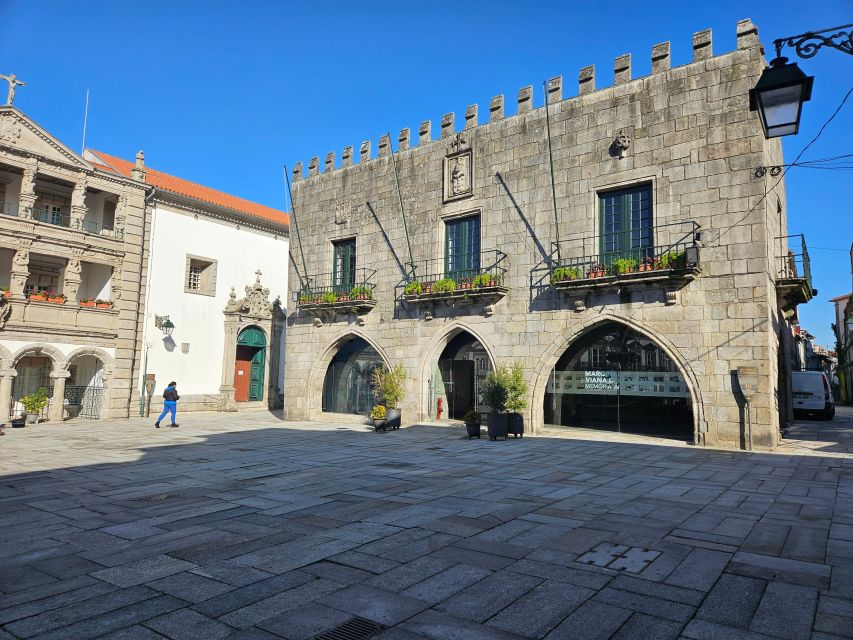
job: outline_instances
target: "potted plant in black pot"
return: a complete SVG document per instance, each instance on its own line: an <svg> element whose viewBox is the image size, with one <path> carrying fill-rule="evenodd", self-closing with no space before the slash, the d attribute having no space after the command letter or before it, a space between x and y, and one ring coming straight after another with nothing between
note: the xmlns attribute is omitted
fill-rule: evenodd
<svg viewBox="0 0 853 640"><path fill-rule="evenodd" d="M468 439L475 437L479 439L481 436L481 415L477 410L472 409L463 416L463 420L465 423Z"/></svg>
<svg viewBox="0 0 853 640"><path fill-rule="evenodd" d="M512 433L516 437L523 437L524 428L524 424L522 412L527 408L527 400L528 386L521 363L516 362L512 367L510 371L509 384L507 391L507 400L505 405L508 418L508 423L507 425L508 433Z"/></svg>
<svg viewBox="0 0 853 640"><path fill-rule="evenodd" d="M21 402L24 408L24 412L26 416L25 424L36 424L41 413L47 405L49 400L46 394L46 389L42 387L34 393L21 397Z"/></svg>
<svg viewBox="0 0 853 640"><path fill-rule="evenodd" d="M374 369L371 380L372 386L376 394L387 408L385 427L389 429L399 429L401 425L401 413L400 404L404 397L407 378L406 371L402 364L398 364L390 369L383 367Z"/></svg>
<svg viewBox="0 0 853 640"><path fill-rule="evenodd" d="M379 404L373 407L369 417L376 431L386 431L386 423L387 411L384 405Z"/></svg>
<svg viewBox="0 0 853 640"><path fill-rule="evenodd" d="M483 401L493 409L488 416L487 432L490 440L495 440L500 437L507 438L507 422L506 405L509 389L511 372L507 367L502 366L488 373L481 389L483 394Z"/></svg>

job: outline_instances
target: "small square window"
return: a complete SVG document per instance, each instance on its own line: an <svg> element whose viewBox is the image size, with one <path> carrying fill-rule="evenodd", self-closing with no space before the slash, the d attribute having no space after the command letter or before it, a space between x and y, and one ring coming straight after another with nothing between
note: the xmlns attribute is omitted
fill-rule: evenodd
<svg viewBox="0 0 853 640"><path fill-rule="evenodd" d="M195 256L187 255L186 265L185 286L185 293L213 296L216 291L216 261Z"/></svg>

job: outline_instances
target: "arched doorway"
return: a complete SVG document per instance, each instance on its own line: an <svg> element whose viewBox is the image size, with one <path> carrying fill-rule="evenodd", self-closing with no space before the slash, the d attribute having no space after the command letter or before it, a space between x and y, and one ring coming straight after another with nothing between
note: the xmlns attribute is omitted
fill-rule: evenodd
<svg viewBox="0 0 853 640"><path fill-rule="evenodd" d="M481 386L492 367L487 351L484 347L473 335L463 330L449 340L436 362L431 380L430 391L430 414L435 411L440 398L443 406L443 418L461 419L470 410L484 411L489 409L482 404Z"/></svg>
<svg viewBox="0 0 853 640"><path fill-rule="evenodd" d="M329 364L325 375L322 398L322 410L326 412L365 415L369 413L373 405L374 396L370 381L374 369L384 366L383 358L367 341L359 337L353 337L341 345Z"/></svg>
<svg viewBox="0 0 853 640"><path fill-rule="evenodd" d="M689 390L685 379L675 364L651 338L625 325L615 322L606 322L584 334L569 346L550 373L544 399L544 421L546 427L566 426L655 435L692 440L694 423Z"/></svg>
<svg viewBox="0 0 853 640"><path fill-rule="evenodd" d="M234 398L236 402L262 401L264 397L266 350L266 336L260 328L251 326L242 330L239 334L237 340L234 377Z"/></svg>
<svg viewBox="0 0 853 640"><path fill-rule="evenodd" d="M105 372L103 363L96 355L87 354L74 357L73 353L69 361L68 370L70 374L65 387L66 412L69 419L97 420L102 417L105 393L104 388L104 376Z"/></svg>
<svg viewBox="0 0 853 640"><path fill-rule="evenodd" d="M53 370L54 362L48 357L37 354L27 354L17 359L15 366L16 375L14 376L10 411L10 415L14 418L24 415L24 406L22 400L25 396L36 393L40 389L44 389L49 401L40 414L40 419L45 420L49 418L50 404L53 400L53 379L49 376Z"/></svg>

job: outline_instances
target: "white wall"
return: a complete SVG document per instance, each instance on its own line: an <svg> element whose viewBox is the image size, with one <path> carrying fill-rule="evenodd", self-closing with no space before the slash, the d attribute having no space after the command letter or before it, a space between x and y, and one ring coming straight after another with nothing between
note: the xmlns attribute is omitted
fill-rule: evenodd
<svg viewBox="0 0 853 640"><path fill-rule="evenodd" d="M218 394L222 379L222 367L224 343L224 309L229 299L229 292L233 286L239 299L245 296L244 287L255 282L255 270L262 270L261 282L270 292L270 302L278 296L286 306L288 263L288 242L286 237L260 233L200 216L196 219L191 215L157 205L152 220L152 236L146 304L145 342L150 344L147 361L147 372L156 376L156 398L169 381L176 380L181 394ZM215 296L185 293L186 263L187 254L217 261ZM168 315L175 326L171 344L154 324L154 315ZM283 371L284 349L281 345L279 371ZM189 352L184 354L181 349L182 343L189 343ZM141 385L141 378L136 380L137 388Z"/></svg>
<svg viewBox="0 0 853 640"><path fill-rule="evenodd" d="M108 300L112 299L111 290L112 266L87 262L81 262L81 283L78 292L78 300L89 298Z"/></svg>

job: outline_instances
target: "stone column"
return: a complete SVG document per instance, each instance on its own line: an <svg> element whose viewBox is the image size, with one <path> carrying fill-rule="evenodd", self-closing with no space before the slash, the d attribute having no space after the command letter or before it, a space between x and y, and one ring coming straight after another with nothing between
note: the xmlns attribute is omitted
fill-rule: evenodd
<svg viewBox="0 0 853 640"><path fill-rule="evenodd" d="M64 370L50 372L49 376L54 382L54 389L50 404L49 415L48 417L51 422L61 422L64 418L64 397L66 381L71 375L69 371Z"/></svg>
<svg viewBox="0 0 853 640"><path fill-rule="evenodd" d="M15 369L5 369L0 371L0 424L7 424L10 420L10 410L14 377L18 374Z"/></svg>
<svg viewBox="0 0 853 640"><path fill-rule="evenodd" d="M12 261L10 288L13 297L22 297L27 280L30 273L28 268L29 258L29 247L21 247L16 252Z"/></svg>
<svg viewBox="0 0 853 640"><path fill-rule="evenodd" d="M78 229L83 229L83 221L87 212L85 201L86 193L86 180L85 175L80 175L74 185L71 198L70 217L71 217L70 224L71 228Z"/></svg>
<svg viewBox="0 0 853 640"><path fill-rule="evenodd" d="M76 258L68 259L64 272L63 287L62 291L68 301L72 303L77 303L78 292L81 282L81 265L80 260Z"/></svg>
<svg viewBox="0 0 853 640"><path fill-rule="evenodd" d="M222 381L220 388L221 404L221 410L226 411L236 411L234 379L234 374L236 359L236 350L237 338L239 331L239 319L226 317L225 324L224 347L223 358Z"/></svg>
<svg viewBox="0 0 853 640"><path fill-rule="evenodd" d="M32 219L35 202L37 197L34 190L35 179L37 171L36 166L24 168L19 198L19 217Z"/></svg>

